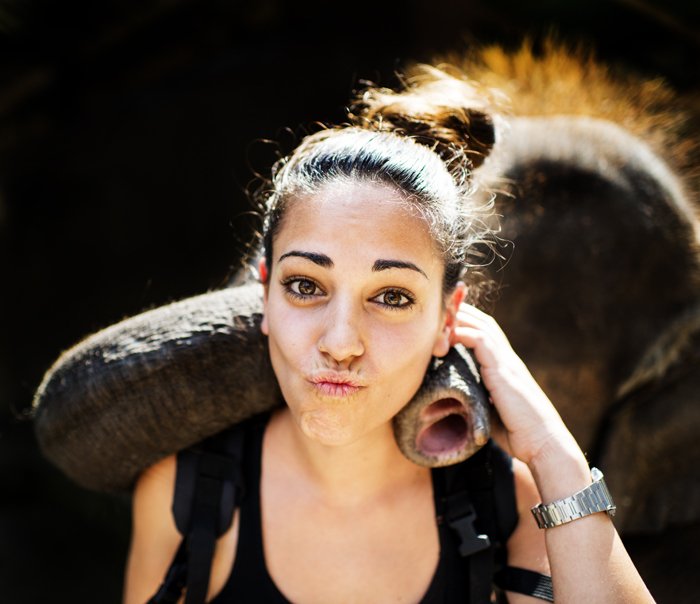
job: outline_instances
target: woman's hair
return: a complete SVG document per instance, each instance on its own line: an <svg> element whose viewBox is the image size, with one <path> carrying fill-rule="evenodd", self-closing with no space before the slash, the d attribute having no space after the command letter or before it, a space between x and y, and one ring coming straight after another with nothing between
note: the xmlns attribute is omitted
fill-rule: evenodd
<svg viewBox="0 0 700 604"><path fill-rule="evenodd" d="M407 203L425 218L432 236L445 261L443 288L446 293L452 290L468 266L474 266L473 257L479 255L475 247L488 239L489 231L482 219L490 204L481 207L475 202L472 170L483 162L495 142L493 121L489 113L494 98L469 82L432 67L423 66L400 92L374 87L368 88L359 95L349 112L350 123L344 126L325 129L305 137L291 155L276 162L272 170L272 178L256 199L264 214L262 236L267 268L271 270L273 241L282 224L290 200L316 192L330 183L364 181L392 186L403 195Z"/></svg>

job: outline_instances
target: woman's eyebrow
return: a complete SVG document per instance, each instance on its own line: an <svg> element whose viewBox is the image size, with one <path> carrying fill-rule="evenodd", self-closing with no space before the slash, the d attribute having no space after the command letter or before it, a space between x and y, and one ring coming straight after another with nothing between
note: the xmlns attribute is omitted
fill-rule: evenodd
<svg viewBox="0 0 700 604"><path fill-rule="evenodd" d="M299 257L307 259L322 267L328 268L332 268L334 264L330 257L324 254L294 250L281 255L277 262L279 262L288 257Z"/></svg>
<svg viewBox="0 0 700 604"><path fill-rule="evenodd" d="M416 265L408 261L377 259L372 267L372 271L380 271L393 268L408 269L418 272L428 279L428 277L426 273Z"/></svg>

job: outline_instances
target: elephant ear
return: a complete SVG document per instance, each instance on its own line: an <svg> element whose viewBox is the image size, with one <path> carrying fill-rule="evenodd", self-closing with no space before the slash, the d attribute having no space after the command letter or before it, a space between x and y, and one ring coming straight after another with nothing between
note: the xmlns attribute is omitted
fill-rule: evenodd
<svg viewBox="0 0 700 604"><path fill-rule="evenodd" d="M672 353L673 363L659 368L658 346L652 348L656 355L640 368L639 376L642 382L631 389L618 403L616 412L610 416L604 438L600 444L598 458L618 508L615 524L624 534L658 533L679 525L688 525L700 521L700 405L700 308L695 316L683 323L695 333L689 333L681 328L674 339L677 345L680 337L684 346L666 351Z"/></svg>
<svg viewBox="0 0 700 604"><path fill-rule="evenodd" d="M139 473L150 464L244 419L279 405L281 400L276 380L269 362L266 340L261 334L262 292L259 285L248 284L206 294L154 309L104 329L65 352L47 372L34 398L35 433L43 454L73 480L86 488L108 492L128 490Z"/></svg>

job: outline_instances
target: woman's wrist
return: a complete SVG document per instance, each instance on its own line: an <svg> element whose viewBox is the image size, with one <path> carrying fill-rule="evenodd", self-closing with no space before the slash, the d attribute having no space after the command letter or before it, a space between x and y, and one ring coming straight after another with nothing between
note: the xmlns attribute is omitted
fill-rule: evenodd
<svg viewBox="0 0 700 604"><path fill-rule="evenodd" d="M534 478L543 502L548 503L569 496L591 484L590 470L585 457L572 435L568 432L564 435L550 438L528 464Z"/></svg>

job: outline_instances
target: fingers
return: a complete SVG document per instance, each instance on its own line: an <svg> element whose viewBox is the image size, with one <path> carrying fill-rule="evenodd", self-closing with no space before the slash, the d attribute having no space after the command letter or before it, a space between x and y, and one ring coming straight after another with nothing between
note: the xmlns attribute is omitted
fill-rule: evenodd
<svg viewBox="0 0 700 604"><path fill-rule="evenodd" d="M477 328L501 344L505 344L510 346L507 337L493 317L473 306L462 302L457 313L457 325L461 326Z"/></svg>
<svg viewBox="0 0 700 604"><path fill-rule="evenodd" d="M461 325L454 327L451 344L459 343L473 350L482 372L490 368L497 366L498 360L498 349L496 341L492 338L481 328Z"/></svg>
<svg viewBox="0 0 700 604"><path fill-rule="evenodd" d="M505 334L495 320L489 315L469 304L462 303L457 313L451 344L460 343L469 348L473 349L482 368L495 367L499 361L499 357L505 361L507 357L509 362L514 362L517 358Z"/></svg>

